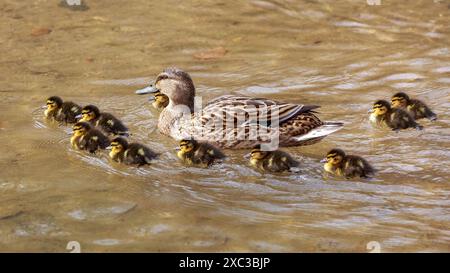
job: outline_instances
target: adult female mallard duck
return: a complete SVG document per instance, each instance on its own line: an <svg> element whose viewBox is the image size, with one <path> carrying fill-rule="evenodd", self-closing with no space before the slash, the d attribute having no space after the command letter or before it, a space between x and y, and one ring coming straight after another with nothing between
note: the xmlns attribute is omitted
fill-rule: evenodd
<svg viewBox="0 0 450 273"><path fill-rule="evenodd" d="M437 119L437 115L433 112L431 110L425 103L421 101L416 99L411 99L406 93L400 92L391 97L391 105L393 108L397 108L406 110L415 120L419 119L426 118L433 121Z"/></svg>
<svg viewBox="0 0 450 273"><path fill-rule="evenodd" d="M219 147L232 149L251 148L259 144L279 144L279 146L288 146L309 145L340 129L344 124L337 122L333 123L323 122L316 116L314 110L320 106L308 106L290 103L279 102L267 99L230 95L221 96L211 101L200 111L194 111L195 88L192 80L188 73L176 68L168 68L158 75L154 85L137 91L136 94L144 94L160 92L169 98L169 103L160 114L158 125L160 132L178 140L190 138L211 143Z"/></svg>

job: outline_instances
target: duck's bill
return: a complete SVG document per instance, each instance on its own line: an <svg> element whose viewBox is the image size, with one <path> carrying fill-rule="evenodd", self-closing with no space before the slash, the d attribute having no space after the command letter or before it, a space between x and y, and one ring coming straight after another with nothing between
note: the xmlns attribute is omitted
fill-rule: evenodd
<svg viewBox="0 0 450 273"><path fill-rule="evenodd" d="M247 153L249 154L245 154L244 157L246 159L250 159L251 157L251 153Z"/></svg>
<svg viewBox="0 0 450 273"><path fill-rule="evenodd" d="M108 150L112 150L112 146L108 146L104 149Z"/></svg>
<svg viewBox="0 0 450 273"><path fill-rule="evenodd" d="M327 161L327 159L325 158L321 160L320 163L326 163Z"/></svg>
<svg viewBox="0 0 450 273"><path fill-rule="evenodd" d="M77 119L81 119L82 118L82 114L80 114L74 117Z"/></svg>
<svg viewBox="0 0 450 273"><path fill-rule="evenodd" d="M66 131L67 135L72 135L73 134L73 130L71 129Z"/></svg>
<svg viewBox="0 0 450 273"><path fill-rule="evenodd" d="M47 105L43 105L42 107L41 105L41 109L47 109L48 108Z"/></svg>
<svg viewBox="0 0 450 273"><path fill-rule="evenodd" d="M136 90L135 93L139 95L150 94L158 92L158 89L156 87L152 86L147 86L149 87L146 87L142 89Z"/></svg>
<svg viewBox="0 0 450 273"><path fill-rule="evenodd" d="M180 151L181 149L181 147L175 147L174 150L176 151Z"/></svg>
<svg viewBox="0 0 450 273"><path fill-rule="evenodd" d="M150 96L148 100L150 101L148 102L152 102L156 101L156 100L155 96Z"/></svg>
<svg viewBox="0 0 450 273"><path fill-rule="evenodd" d="M369 109L368 112L369 113L373 113L373 109Z"/></svg>

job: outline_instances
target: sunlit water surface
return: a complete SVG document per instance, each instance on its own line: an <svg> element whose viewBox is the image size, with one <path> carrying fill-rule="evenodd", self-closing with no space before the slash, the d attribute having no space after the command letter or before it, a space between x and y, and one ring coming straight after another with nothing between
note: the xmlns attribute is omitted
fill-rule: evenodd
<svg viewBox="0 0 450 273"><path fill-rule="evenodd" d="M87 1L88 11L74 11L58 6L56 0L17 1L3 0L0 4L0 49L0 251L41 251L64 252L68 241L79 241L83 251L208 251L277 252L328 251L365 252L367 242L378 241L385 252L403 251L450 251L450 114L450 16L449 1L383 1L381 6L370 6L364 1L305 0L301 1L168 1ZM166 66L179 66L190 73L204 102L223 94L242 94L298 103L322 105L319 116L324 120L343 121L346 128L315 145L287 149L303 166L300 174L263 174L250 168L243 156L248 151L226 151L229 157L224 163L208 169L188 168L178 162L174 152L176 142L160 135L155 129L158 114L143 97L133 95L134 90L150 82ZM90 155L70 148L68 128L44 122L41 108L47 96L56 95L82 104L93 103L118 116L130 127L133 139L144 143L162 154L159 160L145 168L130 167L111 162L105 153ZM397 91L404 91L427 102L440 117L437 122L421 121L424 131L409 130L398 133L372 128L368 123L367 111L375 99L388 98ZM324 176L319 160L334 146L366 157L380 172L371 180L348 180ZM212 59L204 60L197 54L222 46Z"/></svg>

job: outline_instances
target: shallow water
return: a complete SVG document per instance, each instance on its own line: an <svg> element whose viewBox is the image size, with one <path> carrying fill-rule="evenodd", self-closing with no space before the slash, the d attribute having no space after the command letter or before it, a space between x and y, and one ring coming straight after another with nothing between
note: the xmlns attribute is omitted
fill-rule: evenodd
<svg viewBox="0 0 450 273"><path fill-rule="evenodd" d="M450 251L450 114L450 1L395 1L382 1L381 6L370 6L364 1L314 1L167 1L151 3L141 0L126 5L119 1L86 1L90 8L85 11L73 11L58 6L56 0L23 1L3 0L0 4L0 46L2 53L0 62L0 251L39 251L66 252L67 241L78 241L83 251L224 251L289 252L320 251L365 252L367 242L378 241L383 252L421 252ZM319 116L324 120L343 121L346 127L316 145L287 149L291 154L302 162L302 172L298 174L264 175L250 168L242 157L246 151L227 151L228 160L207 170L185 167L177 161L173 149L176 143L154 131L158 114L145 99L132 93L151 81L163 68L176 65L190 73L204 102L222 94L239 94L322 106ZM131 130L133 139L143 142L162 154L160 159L149 167L139 169L111 163L104 152L94 156L71 149L66 128L44 122L40 107L48 96L56 94L82 104L94 103L122 118ZM376 99L387 98L397 91L404 91L427 102L438 115L437 122L420 121L426 130L394 132L374 129L368 124L367 110ZM324 176L319 161L329 149L339 147L367 158L380 171L373 180L345 180ZM198 54L217 47L224 47L213 59L203 60ZM48 33L37 28L52 29Z"/></svg>

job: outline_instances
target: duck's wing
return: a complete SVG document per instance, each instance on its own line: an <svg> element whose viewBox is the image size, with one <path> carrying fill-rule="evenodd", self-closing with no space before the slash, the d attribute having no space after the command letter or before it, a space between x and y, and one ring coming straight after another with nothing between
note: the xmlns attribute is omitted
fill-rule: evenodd
<svg viewBox="0 0 450 273"><path fill-rule="evenodd" d="M269 126L274 122L278 121L279 125L303 113L314 112L313 110L318 108L321 106L311 105L306 105L287 103L261 98L255 98L242 96L226 95L217 98L209 102L205 107L201 116L207 121L210 118L218 119L219 118L229 122L231 118L236 125L259 124L265 126Z"/></svg>
<svg viewBox="0 0 450 273"><path fill-rule="evenodd" d="M308 145L320 140L320 139L342 127L341 123L330 124L322 122L314 113L319 106L311 105L311 106L281 102L262 98L254 98L242 96L226 95L215 99L211 101L199 112L195 114L193 130L192 135L199 137L220 147L237 149L242 148L250 148L257 144L266 143L273 143L273 141L279 139L281 146Z"/></svg>

